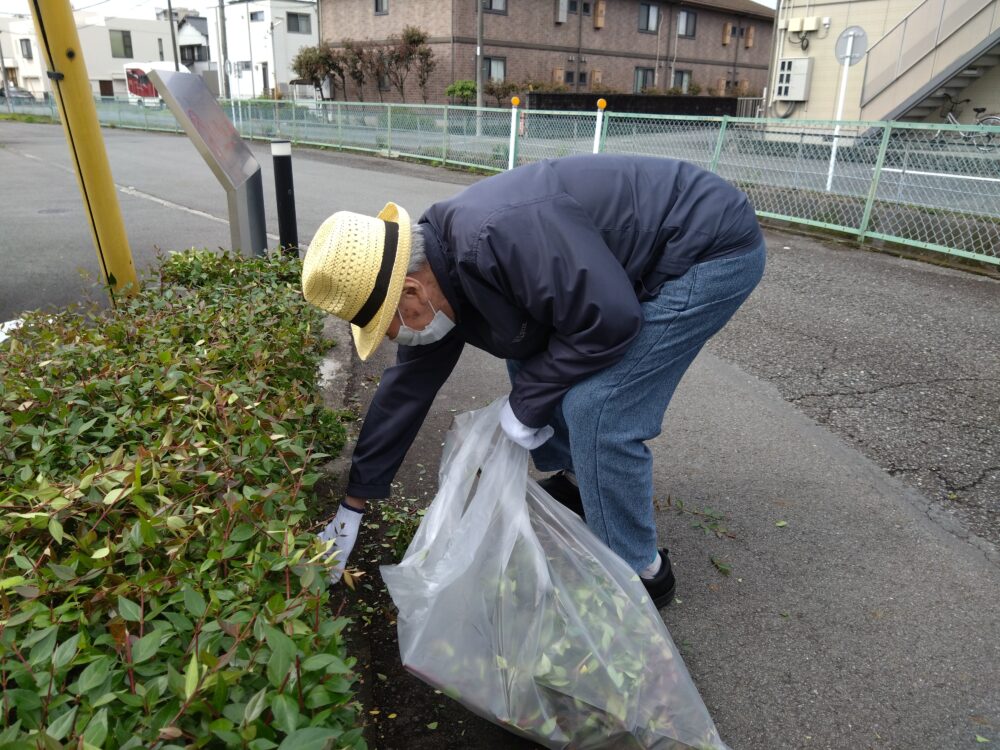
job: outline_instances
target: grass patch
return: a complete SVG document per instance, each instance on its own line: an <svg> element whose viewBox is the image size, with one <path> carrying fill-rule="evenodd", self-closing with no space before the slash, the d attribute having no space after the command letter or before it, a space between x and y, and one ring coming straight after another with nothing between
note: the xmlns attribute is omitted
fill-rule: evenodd
<svg viewBox="0 0 1000 750"><path fill-rule="evenodd" d="M10 121L31 123L54 124L59 121L49 116L29 114L12 113L2 112L0 115L0 121Z"/></svg>

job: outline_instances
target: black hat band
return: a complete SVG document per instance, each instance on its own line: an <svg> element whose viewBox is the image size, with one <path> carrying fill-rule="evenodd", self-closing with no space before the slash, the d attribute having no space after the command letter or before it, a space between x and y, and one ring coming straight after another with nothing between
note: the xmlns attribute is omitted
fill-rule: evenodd
<svg viewBox="0 0 1000 750"><path fill-rule="evenodd" d="M371 294L350 323L361 328L369 324L384 302L387 294L397 254L399 228L397 223L385 221L385 244L380 268Z"/></svg>

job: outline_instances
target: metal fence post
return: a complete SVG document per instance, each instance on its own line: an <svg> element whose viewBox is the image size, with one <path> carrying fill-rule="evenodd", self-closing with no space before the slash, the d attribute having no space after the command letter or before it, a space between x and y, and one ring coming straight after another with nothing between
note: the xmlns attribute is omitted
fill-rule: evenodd
<svg viewBox="0 0 1000 750"><path fill-rule="evenodd" d="M610 125L611 117L611 113L605 113L601 134L600 151L603 152L606 147L607 136Z"/></svg>
<svg viewBox="0 0 1000 750"><path fill-rule="evenodd" d="M729 120L729 116L723 116L719 133L716 145L709 168L711 172L716 172L724 143L727 127Z"/></svg>
<svg viewBox="0 0 1000 750"><path fill-rule="evenodd" d="M442 164L446 164L448 157L448 151L450 134L449 117L449 109L448 105L444 105L444 132L442 152Z"/></svg>
<svg viewBox="0 0 1000 750"><path fill-rule="evenodd" d="M337 146L341 151L343 148L342 121L343 115L341 102L337 102L336 105L337 138Z"/></svg>
<svg viewBox="0 0 1000 750"><path fill-rule="evenodd" d="M878 187L892 129L891 123L886 123L884 127L882 137L866 204L859 232L858 238L859 242L863 242L869 226L874 203L876 198Z"/></svg>
<svg viewBox="0 0 1000 750"><path fill-rule="evenodd" d="M392 104L387 104L387 129L386 152L387 156L391 157L392 151Z"/></svg>
<svg viewBox="0 0 1000 750"><path fill-rule="evenodd" d="M597 112L595 124L592 153L596 154L601 152L603 143L603 134L605 110L607 102L603 97L597 100Z"/></svg>
<svg viewBox="0 0 1000 750"><path fill-rule="evenodd" d="M517 162L518 130L518 107L521 100L516 96L511 99L512 108L511 108L510 131L508 150L508 159L507 170L513 169ZM477 110L477 116L480 111Z"/></svg>

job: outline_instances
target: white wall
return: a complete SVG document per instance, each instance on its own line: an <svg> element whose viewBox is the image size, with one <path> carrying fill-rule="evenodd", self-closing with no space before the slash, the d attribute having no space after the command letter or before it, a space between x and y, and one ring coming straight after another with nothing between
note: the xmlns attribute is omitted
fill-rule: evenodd
<svg viewBox="0 0 1000 750"><path fill-rule="evenodd" d="M37 44L33 22L30 18L1 18L0 23L0 44L2 48L5 67L16 71L16 85L26 89L40 98L49 90L44 61ZM21 43L24 39L28 40L31 50L31 59L23 57Z"/></svg>
<svg viewBox="0 0 1000 750"><path fill-rule="evenodd" d="M831 0L820 3L809 0L781 0L778 9L777 26L784 19L810 17L828 17L831 21L830 28L807 34L809 45L805 52L788 31L775 28L775 59L810 57L814 59L809 101L796 105L791 118L798 119L830 120L835 118L842 68L835 57L835 47L838 36L848 27L859 26L866 31L869 48L889 31L908 13L920 4L923 0ZM861 111L861 95L865 66L864 61L849 67L843 116L844 120L857 120ZM785 102L776 102L767 116L774 116L788 107ZM777 64L772 60L769 92L773 92Z"/></svg>
<svg viewBox="0 0 1000 750"><path fill-rule="evenodd" d="M161 42L165 61L172 62L174 58L171 48L170 23L166 21L105 17L84 13L76 13L77 26L94 94L101 94L100 81L111 81L114 95L126 96L124 65L129 62L160 61L159 47ZM126 58L112 56L111 30L122 30L131 33L132 57Z"/></svg>
<svg viewBox="0 0 1000 750"><path fill-rule="evenodd" d="M301 47L318 45L318 20L315 3L292 0L256 0L252 2L237 2L226 5L227 52L232 66L230 85L232 98L247 98L264 96L263 63L267 66L268 88L273 89L276 81L283 97L313 97L312 87L298 87L291 93L288 82L297 77L291 68L291 62ZM205 13L209 20L209 32L212 60L221 60L217 10L207 9ZM289 33L287 18L288 12L303 14L309 17L309 33ZM252 70L236 71L239 62L252 62ZM262 20L248 20L259 13Z"/></svg>

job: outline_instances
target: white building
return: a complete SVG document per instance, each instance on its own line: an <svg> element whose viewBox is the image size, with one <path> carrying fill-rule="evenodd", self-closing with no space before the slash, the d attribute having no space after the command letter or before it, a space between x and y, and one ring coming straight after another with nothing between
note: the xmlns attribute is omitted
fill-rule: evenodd
<svg viewBox="0 0 1000 750"><path fill-rule="evenodd" d="M37 43L33 22L30 17L0 17L0 42L6 77L10 85L21 87L35 94L36 98L42 98L48 89L45 65Z"/></svg>
<svg viewBox="0 0 1000 750"><path fill-rule="evenodd" d="M84 13L75 13L80 40L94 93L103 96L125 97L127 93L124 65L129 62L171 61L175 59L171 44L170 23L166 20L151 20L109 17Z"/></svg>
<svg viewBox="0 0 1000 750"><path fill-rule="evenodd" d="M110 17L79 11L74 16L91 86L95 95L125 97L127 93L124 65L129 62L173 61L169 21ZM41 99L50 89L43 57L40 52L33 22L30 16L0 18L0 37L9 81L25 88Z"/></svg>
<svg viewBox="0 0 1000 750"><path fill-rule="evenodd" d="M271 97L276 88L282 98L313 98L315 94L312 86L292 86L288 83L297 77L291 67L291 62L302 47L318 45L319 36L317 4L308 0L235 0L225 5L228 63L225 67L228 72L231 97L241 99ZM221 54L216 54L221 48L217 8L214 13L206 10L212 59L221 59Z"/></svg>

